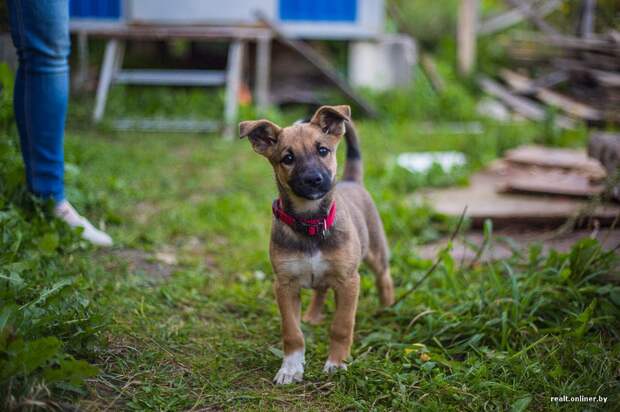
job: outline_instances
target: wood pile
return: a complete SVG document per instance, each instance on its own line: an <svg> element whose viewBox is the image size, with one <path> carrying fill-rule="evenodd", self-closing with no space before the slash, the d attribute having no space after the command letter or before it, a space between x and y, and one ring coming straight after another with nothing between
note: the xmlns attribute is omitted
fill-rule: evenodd
<svg viewBox="0 0 620 412"><path fill-rule="evenodd" d="M581 0L581 13L577 29L570 33L562 32L551 24L539 13L532 12L534 3L538 4L539 9L553 10L552 6L557 6L557 0L540 1L506 0L513 8L509 13L521 12L523 18L531 22L538 31L518 32L512 36L507 48L513 63L510 69L500 70L500 81L484 78L480 79L481 87L516 112L527 118L538 120L546 106L558 109L557 125L563 128L570 128L574 126L570 119L580 120L594 126L603 126L611 124L620 124L620 32L617 27L598 28L598 33L594 31L596 14L596 0Z"/></svg>
<svg viewBox="0 0 620 412"><path fill-rule="evenodd" d="M504 177L502 185L498 189L503 192L557 195L575 197L590 197L601 195L605 189L603 183L608 174L600 162L590 157L582 150L570 149L547 148L539 146L522 146L506 152L504 159L497 162L494 167Z"/></svg>
<svg viewBox="0 0 620 412"><path fill-rule="evenodd" d="M522 146L506 152L505 157L496 161L487 168L473 175L470 179L470 185L466 187L430 190L422 196L432 204L437 211L446 215L457 216L467 207L467 215L472 221L474 226L481 226L486 219L491 219L496 226L532 225L537 226L555 226L564 224L567 220L575 219L576 225L587 225L594 220L603 225L613 225L620 213L620 206L604 201L605 180L607 176L606 168L598 161L588 156L584 150L549 148L538 146Z"/></svg>

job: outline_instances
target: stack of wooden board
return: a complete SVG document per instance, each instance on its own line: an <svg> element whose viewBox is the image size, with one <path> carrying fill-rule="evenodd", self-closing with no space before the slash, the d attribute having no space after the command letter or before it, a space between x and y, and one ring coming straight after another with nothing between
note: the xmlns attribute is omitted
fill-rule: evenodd
<svg viewBox="0 0 620 412"><path fill-rule="evenodd" d="M503 190L509 192L535 193L581 197L589 197L601 194L604 189L603 181L606 176L606 171L597 160L588 157L584 151L572 149L552 149L539 146L523 146L507 152L503 163L504 173L507 176Z"/></svg>
<svg viewBox="0 0 620 412"><path fill-rule="evenodd" d="M620 216L620 206L603 202L598 198L604 189L603 180L606 175L605 170L598 161L587 157L585 151L574 149L550 149L538 146L523 146L507 152L506 156L490 165L487 169L473 175L470 179L469 187L427 191L424 196L438 212L458 217L467 206L467 214L475 225L480 225L486 219L492 219L496 225L528 224L543 225L559 225L571 218L597 219L601 224L610 224Z"/></svg>

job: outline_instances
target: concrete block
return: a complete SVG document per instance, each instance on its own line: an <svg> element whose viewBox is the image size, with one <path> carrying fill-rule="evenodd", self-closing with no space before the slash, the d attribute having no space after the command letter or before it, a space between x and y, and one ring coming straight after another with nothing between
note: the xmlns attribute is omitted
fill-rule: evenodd
<svg viewBox="0 0 620 412"><path fill-rule="evenodd" d="M376 90L386 90L410 86L414 75L413 70L417 62L417 46L415 40L409 36L398 34L388 34L380 37L375 41L356 41L351 43L349 49L349 80L355 87L366 87Z"/></svg>

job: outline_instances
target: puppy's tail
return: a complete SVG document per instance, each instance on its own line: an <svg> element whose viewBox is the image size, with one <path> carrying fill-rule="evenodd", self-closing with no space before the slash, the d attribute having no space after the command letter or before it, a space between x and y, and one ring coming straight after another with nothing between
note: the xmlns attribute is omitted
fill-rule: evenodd
<svg viewBox="0 0 620 412"><path fill-rule="evenodd" d="M345 137L347 146L346 155L346 160L342 180L345 181L351 181L361 183L363 182L363 168L357 133L353 124L351 121L345 121Z"/></svg>

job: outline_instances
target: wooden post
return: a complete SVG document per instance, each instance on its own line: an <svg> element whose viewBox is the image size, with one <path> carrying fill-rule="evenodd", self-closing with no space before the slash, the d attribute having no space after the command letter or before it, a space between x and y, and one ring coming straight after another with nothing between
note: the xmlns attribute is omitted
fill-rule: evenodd
<svg viewBox="0 0 620 412"><path fill-rule="evenodd" d="M95 107L93 117L94 122L97 123L103 118L108 92L112 82L118 59L119 41L115 39L112 39L107 42L102 65L99 77L97 90Z"/></svg>
<svg viewBox="0 0 620 412"><path fill-rule="evenodd" d="M270 84L269 86L270 78L271 42L271 37L262 37L257 39L256 56L255 90L257 106L260 112L265 112L270 103Z"/></svg>
<svg viewBox="0 0 620 412"><path fill-rule="evenodd" d="M245 42L240 40L235 40L229 47L227 69L227 76L226 95L224 117L225 122L224 137L231 140L235 134L238 111L238 96L241 85L243 73L243 64L245 48Z"/></svg>
<svg viewBox="0 0 620 412"><path fill-rule="evenodd" d="M596 0L582 0L581 20L579 30L579 35L584 38L588 38L593 37L594 27L594 23L596 4Z"/></svg>
<svg viewBox="0 0 620 412"><path fill-rule="evenodd" d="M81 31L77 33L78 47L78 73L76 83L79 89L84 89L86 84L88 80L89 72L89 55L88 40L88 36L86 32Z"/></svg>
<svg viewBox="0 0 620 412"><path fill-rule="evenodd" d="M476 56L476 35L478 20L478 6L479 0L460 0L460 4L458 20L457 38L458 52L458 66L459 72L463 75L470 75L474 68Z"/></svg>

